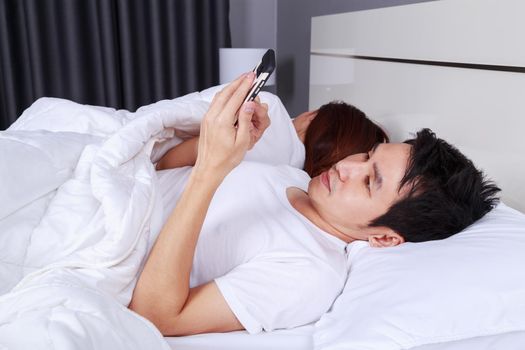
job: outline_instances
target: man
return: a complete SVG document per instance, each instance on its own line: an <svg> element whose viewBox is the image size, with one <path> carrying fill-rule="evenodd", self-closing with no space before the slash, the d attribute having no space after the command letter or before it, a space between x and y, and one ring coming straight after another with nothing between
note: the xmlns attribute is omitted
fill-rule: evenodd
<svg viewBox="0 0 525 350"><path fill-rule="evenodd" d="M247 329L250 333L277 328L288 328L314 321L326 311L342 288L346 274L344 250L346 243L365 239L374 247L390 247L404 242L445 238L459 231L482 216L493 207L498 189L484 178L463 155L427 130L421 131L416 139L403 144L378 144L368 153L349 156L312 180L297 169L266 167L255 164L240 164L246 152L258 139L267 125L266 109L254 101L240 106L253 81L253 74L248 73L228 86L215 97L201 125L197 159L177 204L161 231L139 278L129 307L150 320L166 335L179 335ZM233 198L222 194L227 187L234 193ZM228 200L238 206L228 210ZM237 225L230 235L229 225Z"/></svg>

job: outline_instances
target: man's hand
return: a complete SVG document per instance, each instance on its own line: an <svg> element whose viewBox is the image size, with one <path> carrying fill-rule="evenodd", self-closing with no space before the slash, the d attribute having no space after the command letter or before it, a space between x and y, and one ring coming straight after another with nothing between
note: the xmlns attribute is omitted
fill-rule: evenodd
<svg viewBox="0 0 525 350"><path fill-rule="evenodd" d="M159 161L156 166L156 170L160 170L186 166L194 166L196 162L198 152L199 136L193 136L169 150ZM252 125L249 129L250 133L250 141L248 149L252 149L262 136L264 132L270 124L270 119L268 115L268 105L264 103L262 105L259 99L257 98L254 104L254 111L251 120ZM189 134L175 131L175 134L181 138L190 136Z"/></svg>
<svg viewBox="0 0 525 350"><path fill-rule="evenodd" d="M236 166L240 163L246 152L262 134L267 126L265 120L266 114L263 107L254 102L242 103L254 80L254 73L250 72L242 76L230 84L220 92L216 94L201 124L197 161L194 170L207 173L211 172L225 176Z"/></svg>
<svg viewBox="0 0 525 350"><path fill-rule="evenodd" d="M251 120L253 128L250 130L251 140L249 149L252 149L254 146L260 139L264 133L264 132L270 125L270 119L268 115L268 105L265 103L260 103L259 97L256 98L255 110Z"/></svg>

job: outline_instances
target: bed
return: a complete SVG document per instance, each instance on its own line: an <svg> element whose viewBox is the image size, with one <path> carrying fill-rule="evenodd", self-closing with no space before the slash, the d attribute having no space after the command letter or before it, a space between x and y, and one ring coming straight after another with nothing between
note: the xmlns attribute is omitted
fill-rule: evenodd
<svg viewBox="0 0 525 350"><path fill-rule="evenodd" d="M252 335L242 332L163 338L151 323L126 308L139 268L162 222L156 185L157 176L150 163L178 141L173 128L189 134L194 133L215 89L145 106L134 113L46 98L36 101L9 130L1 134L0 160L19 168L1 166L0 244L3 248L0 255L0 348L107 349L380 349L445 350L522 349L525 341L525 193L521 181L525 174L525 146L520 137L525 127L525 47L516 44L525 30L520 14L525 10L523 1L446 0L312 18L310 108L314 108L333 99L342 99L356 105L386 128L394 140L403 140L424 125L432 128L438 135L454 143L502 187L502 203L481 220L454 237L440 241L404 245L384 250L373 249L361 241L350 244L348 260L350 271L345 288L332 307L318 322L293 329ZM73 205L78 215L64 215ZM335 75L328 74L333 67L339 67ZM17 164L16 159L31 160Z"/></svg>

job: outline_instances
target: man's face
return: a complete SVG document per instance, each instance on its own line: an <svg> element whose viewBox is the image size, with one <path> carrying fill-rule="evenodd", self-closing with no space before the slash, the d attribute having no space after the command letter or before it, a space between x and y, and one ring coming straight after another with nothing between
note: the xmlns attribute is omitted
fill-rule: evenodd
<svg viewBox="0 0 525 350"><path fill-rule="evenodd" d="M370 221L385 213L392 204L403 197L403 191L398 191L400 182L405 173L408 163L411 146L406 144L377 144L371 152L352 155L340 161L327 171L311 180L308 189L308 194L313 205L322 218L339 231L352 237L365 240L368 238L365 233L361 233Z"/></svg>

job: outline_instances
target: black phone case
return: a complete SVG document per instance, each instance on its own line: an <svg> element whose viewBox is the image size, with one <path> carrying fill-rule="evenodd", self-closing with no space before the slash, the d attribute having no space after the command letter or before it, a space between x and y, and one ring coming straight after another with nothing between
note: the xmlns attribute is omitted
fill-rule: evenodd
<svg viewBox="0 0 525 350"><path fill-rule="evenodd" d="M252 70L256 73L256 77L252 86L244 102L252 101L254 100L274 70L275 68L275 53L273 49L268 49L257 66Z"/></svg>

